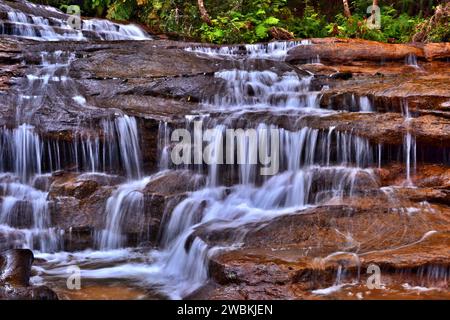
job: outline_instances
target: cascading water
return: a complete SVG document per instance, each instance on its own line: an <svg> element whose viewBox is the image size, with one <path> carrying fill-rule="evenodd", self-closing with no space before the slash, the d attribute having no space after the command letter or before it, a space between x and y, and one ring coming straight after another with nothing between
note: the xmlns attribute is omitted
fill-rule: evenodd
<svg viewBox="0 0 450 320"><path fill-rule="evenodd" d="M102 250L117 249L123 247L126 243L126 238L122 232L122 227L125 221L133 215L139 215L143 213L144 207L144 196L142 191L151 179L148 177L141 180L131 182L120 186L107 201L105 210L107 214L106 228L97 236L97 246Z"/></svg>
<svg viewBox="0 0 450 320"><path fill-rule="evenodd" d="M73 23L77 17L67 15L57 9L46 6L32 4L27 2L20 4L27 9L26 13L18 11L5 4L0 4L0 13L4 12L7 19L0 19L0 34L6 34L35 40L46 41L56 41L67 40L78 41L91 39L106 40L151 40L150 36L137 26L131 24L125 25L114 23L110 21L98 19L80 19L78 23Z"/></svg>
<svg viewBox="0 0 450 320"><path fill-rule="evenodd" d="M1 167L2 172L12 171L23 183L29 182L34 175L42 172L41 167L42 143L33 126L23 124L13 130L6 129L0 130L1 137L0 142L0 160L2 164Z"/></svg>
<svg viewBox="0 0 450 320"><path fill-rule="evenodd" d="M162 170L169 169L170 161L169 149L170 147L170 131L167 122L160 122L159 127L158 134L159 132L158 143L158 148L159 162L158 166L160 170Z"/></svg>
<svg viewBox="0 0 450 320"><path fill-rule="evenodd" d="M407 131L404 137L404 141L403 145L405 162L406 172L406 185L412 186L413 184L411 178L411 174L412 168L415 172L416 164L416 153L417 155L416 147L416 143L415 139L411 134L410 129L411 115L409 109L408 101L404 100L402 103L402 112L405 119L404 121L407 128Z"/></svg>
<svg viewBox="0 0 450 320"><path fill-rule="evenodd" d="M249 137L234 137L231 153L238 155L232 165L225 164L224 156L230 152L225 143L228 129L232 129L232 123L227 120L223 122L201 115L186 118L186 129L205 146L210 146L205 154L209 165L185 165L180 168L194 170L209 177L205 188L192 192L173 209L166 212L164 216L159 249L149 252L151 263L142 271L143 265L130 263L124 266L105 267L82 275L88 278L96 278L103 274L113 274L117 277L133 278L137 277L172 298L181 298L191 293L204 284L208 278L208 259L216 253L239 244L247 232L249 224L267 221L278 216L298 212L309 207L361 193L367 185L378 189L378 183L371 169L377 150L371 146L367 140L348 133L337 131L332 127L328 130L320 130L306 127L293 131L260 123L246 128L255 130L256 144L266 139L264 154L279 154L279 171L271 176L260 176L261 164L248 163L254 156L254 150ZM270 71L223 70L215 76L227 80L226 86L211 101L204 101L204 105L215 109L233 110L237 116L244 110L254 108L271 110L297 108L316 113L323 111L318 108L317 93L309 91L310 77L302 79L296 74L291 72L280 75ZM127 238L123 230L126 220L132 216L144 214L145 206L143 191L149 182L168 171L161 171L156 175L128 182L120 186L107 201L105 229L97 233L97 247L102 250L116 250L127 246ZM160 169L178 168L171 163L172 144L170 137L172 130L168 124L160 122L158 148ZM219 232L224 229L232 228L236 232L228 244L211 246L194 234L199 228L212 232ZM128 139L137 135L127 128L126 134L117 133L118 138L127 140L118 144L118 148L127 146L127 155L137 154L139 144L130 143ZM115 126L120 131L121 125L130 124L125 118L120 124L103 123L106 138ZM206 140L194 130L198 121L200 128L212 130ZM236 183L229 187L224 186L224 176L237 177ZM273 129L280 144L271 144L268 134Z"/></svg>
<svg viewBox="0 0 450 320"><path fill-rule="evenodd" d="M286 56L288 51L293 48L302 45L310 45L312 44L310 40L303 40L299 41L276 41L265 44L248 44L240 46L205 47L203 46L191 47L185 48L186 51L215 56L228 56L237 58L240 57L245 58L260 59L283 60Z"/></svg>
<svg viewBox="0 0 450 320"><path fill-rule="evenodd" d="M360 111L365 112L373 112L374 110L373 105L368 97L363 96L359 98L359 101Z"/></svg>
<svg viewBox="0 0 450 320"><path fill-rule="evenodd" d="M111 120L103 120L100 125L103 134L82 128L73 134L75 138L71 141L40 137L35 128L27 123L35 120L35 115L38 110L46 107L56 93L67 112L89 112L89 105L76 89L76 85L69 75L69 68L76 56L72 53L61 51L41 52L41 63L32 68L19 85L18 96L16 103L16 119L17 127L13 129L0 128L0 171L7 174L2 180L1 192L2 196L0 226L0 233L7 243L7 247L24 247L46 252L52 252L62 249L60 232L51 227L48 193L34 187L33 181L45 172L52 172L68 168L93 172L112 172L121 168L130 179L142 177L142 163L136 118L124 115ZM31 16L11 10L8 14L8 19L15 23L12 27L13 34L28 37L38 37L42 40L57 40L66 39L65 35L56 37L53 28L55 20L50 24L48 20L41 17ZM94 21L88 25L91 32L104 32L106 28L115 40L121 38L114 34L115 24L101 22L100 25ZM129 38L134 35L125 28L118 30L119 34L128 33ZM40 25L39 33L33 24Z"/></svg>
<svg viewBox="0 0 450 320"><path fill-rule="evenodd" d="M251 229L283 215L303 214L306 209L323 205L346 205L349 198L366 197L368 193L383 191L372 167L381 167L385 148L382 144L372 145L369 140L344 131L338 125L318 130L313 123L291 125L281 121L274 125L247 117L252 112L279 116L278 111L299 114L298 121L305 116L334 112L320 109L317 92L311 91L312 76L304 76L299 72L281 72L232 69L216 72L214 77L224 80L216 95L203 101L199 114L187 116L184 129L182 123L160 121L158 141L158 172L145 178L138 123L133 117L108 114L91 128L82 126L69 137L51 138L38 134L39 127L29 125L37 109L43 107L57 89L63 89L63 106L77 112L89 110L90 98L82 96L69 76L69 66L75 58L71 53L57 51L52 53L43 52L41 65L36 65L21 86L14 129L0 128L0 236L5 248L24 247L37 250L36 256L49 261L48 270L37 270L45 275L67 277L66 267L75 263L86 266L82 271L82 279L99 278L130 279L172 298L184 298L207 282L209 259L219 252L239 247ZM114 185L101 186L102 191L108 191L104 205L96 214L103 214L104 225L95 230L94 250L73 253L63 252L61 231L52 228L48 186L44 187L36 183L37 178L58 176L57 170L66 170L75 176L82 172L113 173L125 177ZM44 40L81 40L90 38L111 40L148 38L133 27L98 20L84 20L82 30L72 30L60 20L18 13L12 9L7 21L2 21L2 33ZM126 248L131 243L139 243L143 238L130 239L127 228L130 219L150 233L146 219L154 219L153 210L149 218L147 185L171 173L187 184L188 179L179 168L203 178L202 184L165 202L173 195L157 194L164 206L159 233L150 250L146 243L136 248ZM306 42L275 42L264 45L248 45L214 48L189 48L185 50L200 53L241 58L283 60L290 48L311 43ZM175 143L171 139L173 131L180 127L199 139L209 163L173 164L171 154ZM408 129L403 148L407 182L411 180L411 175L416 165L416 142ZM351 95L351 111L372 112L374 107L369 97ZM280 162L274 174L263 175L261 170L267 167L254 156L260 153ZM228 149L227 130L242 129L245 135L232 137L232 147ZM340 264L335 287L341 287L344 271ZM207 138L194 130L197 122L202 129L211 129ZM227 236L225 241L215 243L210 234ZM409 127L410 117L408 107L404 106L405 121ZM215 111L221 116L200 113ZM254 136L245 134L254 129Z"/></svg>
<svg viewBox="0 0 450 320"><path fill-rule="evenodd" d="M62 150L73 150L72 157L63 160L68 163L75 162L80 170L96 172L114 165L114 162L107 161L106 157L120 161L126 174L130 178L139 178L142 172L142 166L136 120L131 117L126 116L117 118L113 121L103 121L103 127L106 131L106 140L101 143L98 135L93 139L89 137L74 141L71 148L60 148L58 141L44 143L31 125L24 124L13 130L3 128L0 132L0 154L1 172L6 173L10 172L13 174L2 176L0 188L0 193L3 198L1 203L0 226L0 234L6 233L7 247L22 247L34 249L44 252L51 252L61 249L61 244L59 232L51 227L49 208L47 197L48 193L34 188L33 183L34 179L40 176L44 167L50 171L61 169L64 164L60 156ZM137 193L139 189L134 181L129 184L125 184L112 196L107 205L108 218L106 235L100 247L107 248L118 246L121 240L119 233L113 230L120 227L120 223L115 216L128 212L140 212L142 208L139 204L142 199L142 194ZM147 185L143 179L143 186Z"/></svg>
<svg viewBox="0 0 450 320"><path fill-rule="evenodd" d="M281 109L318 108L317 99L318 93L309 91L310 84L312 77L307 77L301 78L294 72L289 72L285 73L280 76L271 71L248 71L235 69L216 72L215 77L226 80L225 88L209 101L204 101L204 103L214 108L225 109L229 110L230 108L239 109L260 109L277 108Z"/></svg>
<svg viewBox="0 0 450 320"><path fill-rule="evenodd" d="M409 54L405 59L405 64L412 67L416 68L420 68L417 60L417 56L413 54Z"/></svg>

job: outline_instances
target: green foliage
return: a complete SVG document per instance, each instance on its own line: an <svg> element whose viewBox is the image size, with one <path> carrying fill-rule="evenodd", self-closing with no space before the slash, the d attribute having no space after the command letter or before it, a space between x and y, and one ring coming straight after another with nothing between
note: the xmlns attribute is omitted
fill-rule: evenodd
<svg viewBox="0 0 450 320"><path fill-rule="evenodd" d="M276 16L280 13L280 8L286 4L285 0L272 1L270 0L252 0L248 10L237 11L233 9L212 19L211 25L203 23L199 30L199 36L204 41L216 43L236 43L241 42L252 43L269 39L269 32L272 27L279 26L281 20Z"/></svg>
<svg viewBox="0 0 450 320"><path fill-rule="evenodd" d="M305 8L302 17L298 18L290 18L285 25L286 28L293 32L296 37L303 38L323 37L327 36L327 23L324 16L315 10L313 6L309 5L309 2L306 2Z"/></svg>
<svg viewBox="0 0 450 320"><path fill-rule="evenodd" d="M428 41L431 42L450 42L450 19L448 19L448 21L444 23L439 24L434 28L432 29L428 35Z"/></svg>
<svg viewBox="0 0 450 320"><path fill-rule="evenodd" d="M404 13L399 15L393 7L386 6L381 9L381 29L379 30L368 28L365 19L365 17L358 14L354 14L351 19L348 19L341 14L336 15L336 22L328 26L328 30L331 34L336 28L339 32L338 36L349 38L358 38L386 42L405 42L410 41L416 30L416 26L423 20L417 17L411 17Z"/></svg>
<svg viewBox="0 0 450 320"><path fill-rule="evenodd" d="M112 0L91 0L91 9L95 10L97 16L103 16L106 11Z"/></svg>
<svg viewBox="0 0 450 320"><path fill-rule="evenodd" d="M128 20L132 17L134 13L136 8L136 4L135 0L118 0L113 3L113 4L109 6L107 13L107 18L115 20Z"/></svg>

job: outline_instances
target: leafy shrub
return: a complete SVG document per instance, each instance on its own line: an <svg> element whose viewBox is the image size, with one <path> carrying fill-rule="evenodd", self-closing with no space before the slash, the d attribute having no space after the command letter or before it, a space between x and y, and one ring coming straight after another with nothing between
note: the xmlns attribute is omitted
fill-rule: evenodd
<svg viewBox="0 0 450 320"><path fill-rule="evenodd" d="M242 12L231 10L222 15L220 15L211 21L211 25L203 23L199 30L200 38L204 41L216 43L234 43L243 42L252 43L269 39L269 32L270 28L279 25L280 19L276 17L280 11L280 6L285 5L286 1L284 0L273 1L267 0L253 0L250 8L254 8L247 12Z"/></svg>
<svg viewBox="0 0 450 320"><path fill-rule="evenodd" d="M135 0L118 0L116 1L110 5L107 11L107 18L115 20L128 20L132 17L134 13L136 8L136 4Z"/></svg>

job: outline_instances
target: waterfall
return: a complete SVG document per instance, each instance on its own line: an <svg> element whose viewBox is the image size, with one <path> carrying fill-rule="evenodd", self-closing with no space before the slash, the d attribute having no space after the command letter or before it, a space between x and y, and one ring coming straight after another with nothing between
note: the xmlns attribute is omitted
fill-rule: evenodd
<svg viewBox="0 0 450 320"><path fill-rule="evenodd" d="M48 105L56 91L61 91L65 94L61 98L62 102L70 111L73 98L79 96L75 83L69 76L69 66L75 58L74 53L57 50L53 52L41 52L41 63L31 70L21 81L19 85L19 93L16 103L16 123L24 123L22 122L30 123L36 120L35 115L38 110L48 107Z"/></svg>
<svg viewBox="0 0 450 320"><path fill-rule="evenodd" d="M6 129L0 130L1 137L0 140L0 154L1 168L2 172L11 171L24 183L29 182L32 176L42 173L41 172L42 143L33 126L25 124L21 124L18 128L12 130Z"/></svg>
<svg viewBox="0 0 450 320"><path fill-rule="evenodd" d="M141 180L133 181L122 185L108 198L105 211L106 213L106 224L105 228L97 237L97 246L102 250L115 249L123 247L126 243L126 238L122 233L123 226L131 216L142 215L144 208L144 196L142 191L149 182L152 179L148 177Z"/></svg>
<svg viewBox="0 0 450 320"><path fill-rule="evenodd" d="M315 57L308 59L308 64L321 64L321 60L319 55L316 55Z"/></svg>
<svg viewBox="0 0 450 320"><path fill-rule="evenodd" d="M414 137L412 136L410 132L407 132L404 138L404 146L406 173L406 182L408 185L412 185L411 176L411 171L415 169L416 165L416 141Z"/></svg>
<svg viewBox="0 0 450 320"><path fill-rule="evenodd" d="M5 230L12 237L6 237L7 247L9 242L10 247L27 248L44 252L54 252L60 248L60 239L59 235L54 228L50 228L51 224L47 198L47 192L43 192L35 189L31 186L23 184L17 181L9 183L6 182L0 183L0 194L3 198L0 208L0 233Z"/></svg>
<svg viewBox="0 0 450 320"><path fill-rule="evenodd" d="M375 111L371 102L369 98L364 96L360 96L362 97L359 97L359 101L360 111L365 112L371 112Z"/></svg>
<svg viewBox="0 0 450 320"><path fill-rule="evenodd" d="M372 170L366 167L372 165L375 151L366 139L355 137L350 133L338 132L331 128L325 131L306 127L294 132L262 124L256 126L257 137L261 138L262 131L270 129L277 129L279 135L281 172L262 181L262 185L256 184L257 176L255 167L249 166L248 162L254 151L249 144L248 138L234 140L234 150L244 161L236 163L236 169L239 174L239 183L227 188L221 185L220 176L225 174L221 166L224 160L217 157L225 147L227 127L223 124L216 124L209 140L210 144L209 155L214 161L208 165L209 183L207 187L191 193L168 214L168 219L161 234L161 250L152 254L156 260L152 265L146 278L149 283L156 285L171 298L181 298L191 293L205 283L208 277L208 261L211 256L225 248L218 246L209 247L201 238L194 235L198 228L205 229L209 232L219 233L224 229L232 228L236 232L231 242L239 243L248 230L246 226L252 223L266 221L278 216L302 210L325 202L329 200L365 192L367 187L378 188L378 183ZM207 118L202 118L203 122L207 123ZM190 121L186 128L190 130ZM160 126L164 130L168 129L164 126Z"/></svg>
<svg viewBox="0 0 450 320"><path fill-rule="evenodd" d="M420 68L418 64L417 57L417 56L413 54L409 54L405 59L405 63L408 67L409 66L416 68Z"/></svg>
<svg viewBox="0 0 450 320"><path fill-rule="evenodd" d="M152 38L136 25L131 24L125 25L112 22L107 20L97 19L81 19L79 29L72 27L69 23L71 17L56 9L47 6L37 5L30 3L23 3L33 14L26 13L18 11L2 3L0 7L0 13L5 13L6 19L0 19L0 33L36 40L51 41L62 41L66 40L78 41L92 39L105 40L109 41L116 40L148 40ZM38 15L45 13L45 17Z"/></svg>
<svg viewBox="0 0 450 320"><path fill-rule="evenodd" d="M406 172L406 185L412 186L413 184L411 178L411 168L415 171L417 154L415 137L413 137L410 131L411 114L410 113L408 102L405 98L402 102L402 113L405 119L404 121L407 128L406 129L407 131L404 137L404 141L403 145L405 162Z"/></svg>
<svg viewBox="0 0 450 320"><path fill-rule="evenodd" d="M136 119L133 117L125 116L116 118L115 122L119 145L120 154L123 166L129 178L140 178L142 171L141 164L142 166L142 158L140 149L139 144L139 139Z"/></svg>
<svg viewBox="0 0 450 320"><path fill-rule="evenodd" d="M13 155L14 159L14 171L19 177L22 182L29 180L32 175L41 173L41 143L37 134L33 131L34 127L24 124L14 131L14 151Z"/></svg>
<svg viewBox="0 0 450 320"><path fill-rule="evenodd" d="M164 170L169 169L170 163L170 157L169 153L170 145L170 131L167 122L160 122L159 124L158 135L158 146L159 164L158 166L160 170Z"/></svg>
<svg viewBox="0 0 450 320"><path fill-rule="evenodd" d="M311 45L311 40L302 40L300 41L274 41L267 44L250 44L245 45L246 52L250 58L257 59L263 59L284 60L289 50L300 45Z"/></svg>

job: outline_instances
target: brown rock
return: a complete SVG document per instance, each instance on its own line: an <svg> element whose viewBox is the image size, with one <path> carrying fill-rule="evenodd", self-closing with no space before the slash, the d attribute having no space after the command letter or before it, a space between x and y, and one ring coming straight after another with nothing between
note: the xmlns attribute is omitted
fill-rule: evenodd
<svg viewBox="0 0 450 320"><path fill-rule="evenodd" d="M395 60L403 60L409 55L414 55L420 58L424 57L423 49L417 46L401 44L387 44L371 41L356 39L329 39L313 45L301 45L290 50L286 59L287 62L294 63L303 62L315 57L319 56L322 61L329 61L335 63L347 61L355 61L359 60L372 61Z"/></svg>

